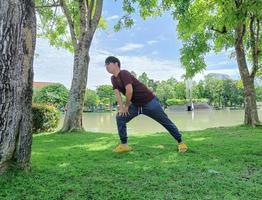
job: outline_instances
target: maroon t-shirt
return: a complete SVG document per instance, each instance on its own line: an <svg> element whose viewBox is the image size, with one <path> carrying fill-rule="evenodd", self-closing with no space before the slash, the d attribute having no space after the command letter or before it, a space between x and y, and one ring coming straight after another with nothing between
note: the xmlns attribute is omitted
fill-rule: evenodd
<svg viewBox="0 0 262 200"><path fill-rule="evenodd" d="M118 89L121 93L125 95L126 91L125 86L129 84L132 84L133 89L133 93L132 97L131 102L138 106L142 106L146 104L152 100L155 96L152 91L148 89L145 85L135 78L131 73L126 70L121 70L118 75L117 77L113 76L112 75L111 80L113 87L113 89Z"/></svg>

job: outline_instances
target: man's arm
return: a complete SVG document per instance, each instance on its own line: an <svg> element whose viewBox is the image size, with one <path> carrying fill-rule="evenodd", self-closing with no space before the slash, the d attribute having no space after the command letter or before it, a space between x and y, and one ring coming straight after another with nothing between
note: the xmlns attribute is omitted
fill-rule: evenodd
<svg viewBox="0 0 262 200"><path fill-rule="evenodd" d="M125 93L126 99L125 108L128 108L130 104L132 97L133 93L133 89L132 84L128 84L125 86L126 90L126 95Z"/></svg>
<svg viewBox="0 0 262 200"><path fill-rule="evenodd" d="M129 107L132 97L133 93L133 89L132 84L127 84L125 88L126 88L126 92L125 97L126 95L126 100L125 107L123 107L123 105L121 95L118 89L116 89L114 90L115 94L119 107L119 112L118 110L119 115L123 116L127 116L129 113L128 111Z"/></svg>
<svg viewBox="0 0 262 200"><path fill-rule="evenodd" d="M116 89L114 90L118 105L119 105L119 110L123 110L123 106L122 99L121 95L118 89Z"/></svg>

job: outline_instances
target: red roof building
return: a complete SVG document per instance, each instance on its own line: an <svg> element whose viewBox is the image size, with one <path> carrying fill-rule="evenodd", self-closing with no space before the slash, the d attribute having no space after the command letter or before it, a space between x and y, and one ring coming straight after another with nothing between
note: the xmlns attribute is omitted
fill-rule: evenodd
<svg viewBox="0 0 262 200"><path fill-rule="evenodd" d="M33 82L33 87L40 88L41 88L48 85L53 84L55 83L53 82Z"/></svg>

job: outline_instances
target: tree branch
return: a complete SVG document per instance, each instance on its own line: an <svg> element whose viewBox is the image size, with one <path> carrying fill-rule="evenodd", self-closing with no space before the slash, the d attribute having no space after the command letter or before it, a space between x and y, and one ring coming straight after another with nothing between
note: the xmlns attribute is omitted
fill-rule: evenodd
<svg viewBox="0 0 262 200"><path fill-rule="evenodd" d="M259 65L258 67L258 50L259 34L259 21L257 18L257 27L256 25L257 30L255 34L254 29L254 25L255 17L253 14L250 19L250 34L251 40L252 56L253 66L252 68L251 77L254 78L258 69Z"/></svg>
<svg viewBox="0 0 262 200"><path fill-rule="evenodd" d="M55 7L55 10L52 17L52 21L51 24L50 29L52 32L53 27L55 23L55 18L57 11L57 7Z"/></svg>
<svg viewBox="0 0 262 200"><path fill-rule="evenodd" d="M77 43L78 45L76 34L74 28L74 23L70 15L70 12L67 7L64 1L65 0L60 0L60 3L63 11L67 19L69 25L69 29L70 31L71 37L75 51L77 48Z"/></svg>
<svg viewBox="0 0 262 200"><path fill-rule="evenodd" d="M85 1L87 0L79 0L79 2L78 0L79 4L80 20L80 37L84 37L86 31L87 23L86 18L87 10Z"/></svg>
<svg viewBox="0 0 262 200"><path fill-rule="evenodd" d="M100 19L102 11L103 4L103 0L97 0L96 3L96 8L95 13L91 21L92 25L91 23L92 27L91 25L92 31L92 33L94 33L96 29Z"/></svg>
<svg viewBox="0 0 262 200"><path fill-rule="evenodd" d="M244 35L245 35L246 29L246 25L242 23L236 28L239 30L235 31L237 32L236 39L237 46L239 43L242 43ZM240 33L239 35L237 34Z"/></svg>
<svg viewBox="0 0 262 200"><path fill-rule="evenodd" d="M92 19L92 15L94 6L94 0L90 0L90 5L88 7L88 14L87 19L89 26L90 29L92 25L91 23Z"/></svg>
<svg viewBox="0 0 262 200"><path fill-rule="evenodd" d="M260 34L259 35L260 31L260 21L261 20L257 19L257 34L256 32L257 36L256 40L257 48L258 56L261 52L261 51L259 47L259 43L260 37L259 38Z"/></svg>
<svg viewBox="0 0 262 200"><path fill-rule="evenodd" d="M222 30L215 29L212 25L212 27L210 29L221 34L226 34L227 32L227 30L225 26L223 26Z"/></svg>

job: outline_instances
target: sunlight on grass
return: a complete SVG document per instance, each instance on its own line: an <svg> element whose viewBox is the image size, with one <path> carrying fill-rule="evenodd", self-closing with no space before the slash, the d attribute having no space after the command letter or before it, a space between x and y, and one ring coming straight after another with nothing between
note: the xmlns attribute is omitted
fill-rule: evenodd
<svg viewBox="0 0 262 200"><path fill-rule="evenodd" d="M92 144L89 143L81 145L76 145L64 147L61 147L61 149L66 150L74 149L76 148L80 148L85 149L89 151L96 151L105 150L111 148L112 148L113 144L114 143L108 143L110 144L103 142L96 142Z"/></svg>
<svg viewBox="0 0 262 200"><path fill-rule="evenodd" d="M198 138L193 138L190 140L195 141L203 141L209 138L205 137L200 137Z"/></svg>
<svg viewBox="0 0 262 200"><path fill-rule="evenodd" d="M61 167L65 167L69 166L69 163L62 163L57 166Z"/></svg>
<svg viewBox="0 0 262 200"><path fill-rule="evenodd" d="M159 149L163 149L166 148L162 145L158 145L156 146L152 146L155 148Z"/></svg>
<svg viewBox="0 0 262 200"><path fill-rule="evenodd" d="M262 161L261 156L262 148L261 144L262 138L261 129L246 127L219 128L202 131L182 133L189 148L188 152L184 154L178 153L176 141L166 133L162 133L143 136L129 136L129 143L135 150L131 152L121 154L113 153L112 150L119 141L117 135L92 133L77 133L38 135L33 137L32 156L32 171L27 173L13 170L3 175L0 180L0 199L63 199L68 200L79 199L102 200L111 199L115 200L130 199L144 200L151 199L157 200L168 199L184 199L188 200L205 199L243 199L258 200L262 195Z"/></svg>

